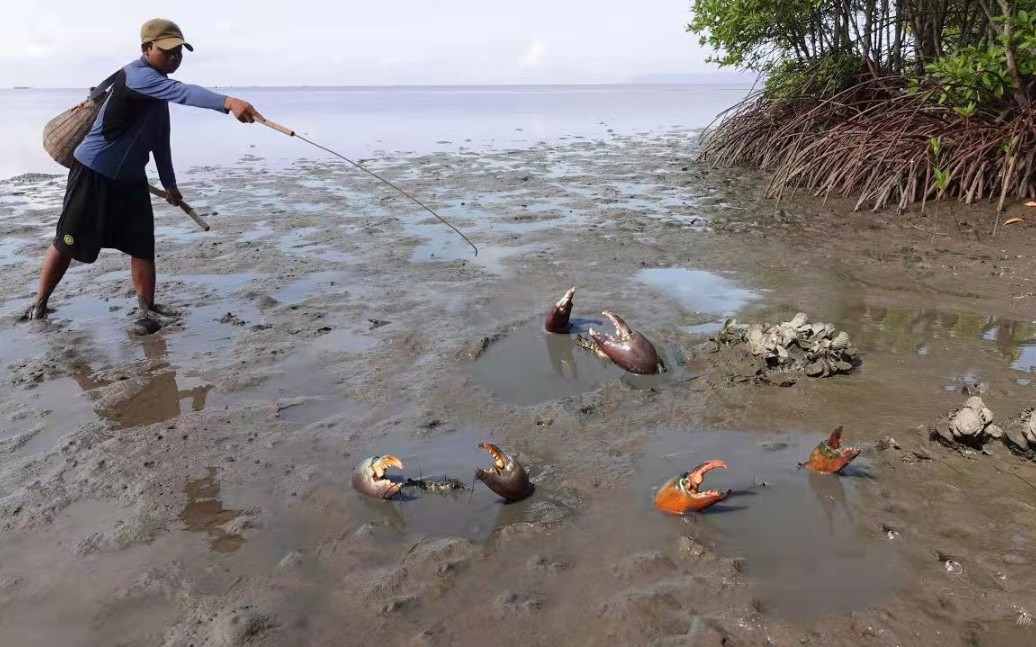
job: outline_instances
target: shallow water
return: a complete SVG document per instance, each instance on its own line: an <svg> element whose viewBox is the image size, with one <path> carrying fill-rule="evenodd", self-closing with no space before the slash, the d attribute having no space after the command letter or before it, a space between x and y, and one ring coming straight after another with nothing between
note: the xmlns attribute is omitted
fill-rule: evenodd
<svg viewBox="0 0 1036 647"><path fill-rule="evenodd" d="M241 510L224 510L220 496L220 484L216 477L217 469L209 467L207 476L188 483L184 489L189 501L179 516L185 525L185 530L192 532L203 532L209 534L211 550L221 553L230 553L236 551L244 542L244 538L239 534L227 532L222 526L232 521L241 515Z"/></svg>
<svg viewBox="0 0 1036 647"><path fill-rule="evenodd" d="M515 147L527 148L544 139L555 140L565 136L606 137L665 127L704 128L717 114L748 93L745 86L667 84L663 85L346 88L243 88L236 90L266 114L310 138L353 159L371 156L382 150L426 151ZM270 164L286 165L298 157L329 159L326 153L257 125L245 127L207 111L172 105L172 147L177 153L178 169L205 163L234 169L242 157L259 153ZM7 152L0 163L0 179L27 172L62 172L39 146L39 134L50 118L82 100L87 88L80 90L0 90L0 111L8 117L0 127L0 138L7 143Z"/></svg>
<svg viewBox="0 0 1036 647"><path fill-rule="evenodd" d="M761 599L769 612L799 620L862 609L884 597L909 576L892 540L879 530L854 520L854 510L867 498L876 496L880 488L880 474L871 473L863 456L840 475L819 474L798 468L823 436L745 434L728 431L673 430L644 447L637 464L637 482L643 503L640 525L658 525L672 532L688 532L699 541L714 542L721 555L745 558L745 573L761 581ZM734 490L726 500L687 518L665 518L648 503L660 483L707 460L724 460L729 468L707 472L703 489Z"/></svg>
<svg viewBox="0 0 1036 647"><path fill-rule="evenodd" d="M480 482L474 482L475 467L488 468L494 463L489 454L477 446L481 442L494 440L470 430L459 430L427 440L416 439L399 436L386 438L357 452L356 456L392 454L398 456L405 465L400 478L437 480L441 482L442 477L454 477L469 489L438 493L407 486L391 501L374 501L354 491L348 493L349 505L355 507L359 501L366 512L367 523L377 520L390 535L412 537L462 537L475 541L485 541L498 526L518 520L537 499L535 495L523 501L507 504ZM392 468L390 476L399 472ZM510 448L500 447L510 454Z"/></svg>
<svg viewBox="0 0 1036 647"><path fill-rule="evenodd" d="M575 330L569 335L552 334L545 331L541 320L532 321L512 331L489 348L475 366L474 374L478 382L495 396L507 402L524 405L562 399L596 389L603 384L618 380L626 373L611 361L577 346L573 336L578 333L584 334L591 324L601 327L604 321L573 320Z"/></svg>
<svg viewBox="0 0 1036 647"><path fill-rule="evenodd" d="M760 299L760 295L740 287L732 280L711 272L673 267L675 268L652 268L640 270L635 276L635 280L648 286L657 291L662 298L674 300L685 310L695 313L702 313L730 317L738 313L745 305Z"/></svg>

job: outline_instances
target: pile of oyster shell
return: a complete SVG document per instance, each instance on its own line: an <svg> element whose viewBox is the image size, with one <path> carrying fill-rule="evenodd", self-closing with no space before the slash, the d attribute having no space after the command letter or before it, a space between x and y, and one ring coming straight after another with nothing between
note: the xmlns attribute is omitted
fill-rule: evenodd
<svg viewBox="0 0 1036 647"><path fill-rule="evenodd" d="M969 397L962 407L951 412L946 418L931 429L931 435L953 446L960 444L980 448L991 439L1000 440L1011 450L1031 458L1036 457L1036 409L1028 408L1007 423L1003 428L993 423L993 414L979 397Z"/></svg>
<svg viewBox="0 0 1036 647"><path fill-rule="evenodd" d="M944 420L936 424L934 431L941 439L951 444L959 443L980 448L988 439L1001 439L1004 435L1003 429L993 423L993 412L987 408L980 397L974 396L967 399L963 406L950 412Z"/></svg>
<svg viewBox="0 0 1036 647"><path fill-rule="evenodd" d="M801 371L811 377L827 377L833 375L848 373L861 364L860 352L850 344L849 335L844 331L836 331L835 325L830 323L810 323L806 314L798 313L789 321L776 324L739 324L734 318L727 320L715 340L721 344L746 343L752 354L763 359L770 370Z"/></svg>

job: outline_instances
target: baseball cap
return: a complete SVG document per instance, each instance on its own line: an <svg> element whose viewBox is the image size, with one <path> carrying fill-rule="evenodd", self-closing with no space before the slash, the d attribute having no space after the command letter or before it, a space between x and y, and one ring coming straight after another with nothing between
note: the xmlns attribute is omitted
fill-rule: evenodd
<svg viewBox="0 0 1036 647"><path fill-rule="evenodd" d="M153 19L145 22L141 29L141 43L150 42L161 49L169 50L182 45L189 51L193 51L193 47L185 41L181 29L173 22L166 19Z"/></svg>

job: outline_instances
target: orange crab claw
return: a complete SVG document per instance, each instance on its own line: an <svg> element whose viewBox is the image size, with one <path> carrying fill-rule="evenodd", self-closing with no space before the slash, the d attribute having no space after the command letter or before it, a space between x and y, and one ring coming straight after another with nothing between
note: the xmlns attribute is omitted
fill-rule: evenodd
<svg viewBox="0 0 1036 647"><path fill-rule="evenodd" d="M828 439L819 443L811 453L808 461L800 466L822 473L835 473L839 472L851 463L863 450L859 447L841 447L843 427L839 426L832 433Z"/></svg>
<svg viewBox="0 0 1036 647"><path fill-rule="evenodd" d="M691 471L674 477L661 486L656 494L654 502L656 507L664 512L672 514L685 514L692 511L701 511L725 499L730 494L730 490L723 491L709 490L700 491L699 487L703 482L705 473L717 468L727 468L726 463L720 460L711 460L699 465Z"/></svg>
<svg viewBox="0 0 1036 647"><path fill-rule="evenodd" d="M399 457L392 455L387 455L375 459L371 464L371 468L375 476L379 478L382 478L389 467L395 467L399 469L403 469L403 463Z"/></svg>
<svg viewBox="0 0 1036 647"><path fill-rule="evenodd" d="M505 455L498 447L491 443L487 442L482 442L477 446L487 451L493 458L498 469L502 470L506 468L507 463Z"/></svg>

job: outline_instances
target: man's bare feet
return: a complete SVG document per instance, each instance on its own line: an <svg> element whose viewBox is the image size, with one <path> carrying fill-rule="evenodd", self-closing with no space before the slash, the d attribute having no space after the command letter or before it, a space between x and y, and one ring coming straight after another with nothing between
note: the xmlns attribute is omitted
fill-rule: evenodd
<svg viewBox="0 0 1036 647"><path fill-rule="evenodd" d="M128 329L131 334L139 336L146 336L154 333L162 328L162 324L152 316L145 315L135 319Z"/></svg>
<svg viewBox="0 0 1036 647"><path fill-rule="evenodd" d="M50 311L48 309L46 303L36 302L28 308L21 318L22 321L29 321L46 319Z"/></svg>
<svg viewBox="0 0 1036 647"><path fill-rule="evenodd" d="M166 317L179 317L182 312L171 307L156 303L151 306L150 311L159 315Z"/></svg>
<svg viewBox="0 0 1036 647"><path fill-rule="evenodd" d="M170 318L180 317L181 312L175 309L158 303L147 304L144 299L138 296L138 307L142 316L153 316L155 315Z"/></svg>

